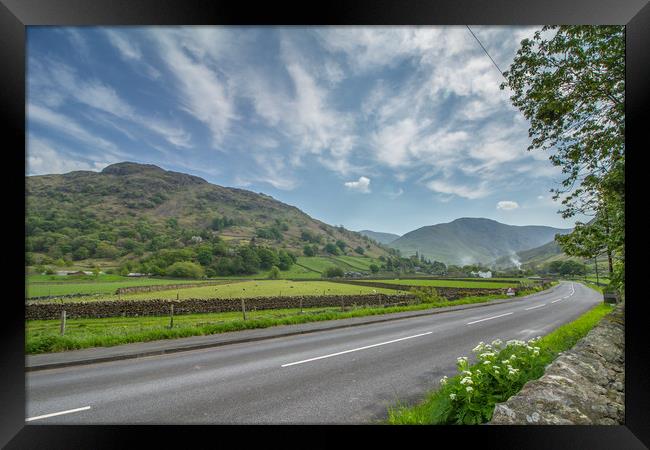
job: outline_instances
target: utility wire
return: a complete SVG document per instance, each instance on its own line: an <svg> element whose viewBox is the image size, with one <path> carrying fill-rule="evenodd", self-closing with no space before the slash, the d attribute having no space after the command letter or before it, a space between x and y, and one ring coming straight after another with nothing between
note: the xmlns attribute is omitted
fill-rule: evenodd
<svg viewBox="0 0 650 450"><path fill-rule="evenodd" d="M486 48L485 48L481 42L468 25L466 25L466 26L469 31L479 44L485 53L489 58L502 76L503 76L503 72L495 61L490 55Z"/></svg>

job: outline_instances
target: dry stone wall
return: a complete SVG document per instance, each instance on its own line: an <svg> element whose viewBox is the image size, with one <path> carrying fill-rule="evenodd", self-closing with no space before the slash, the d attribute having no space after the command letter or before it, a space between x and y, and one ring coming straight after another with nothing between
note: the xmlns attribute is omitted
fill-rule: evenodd
<svg viewBox="0 0 650 450"><path fill-rule="evenodd" d="M170 313L170 306L174 304L174 314L210 313L234 311L241 310L241 299L230 299L215 298L211 299L185 299L180 301L163 299L145 300L113 301L75 302L66 303L30 304L25 306L25 320L47 320L58 319L64 309L68 318L87 318L149 316L166 315ZM245 305L247 310L258 310L288 308L299 308L302 304L304 308L317 307L364 305L379 306L402 304L414 301L414 296L406 295L368 294L370 295L346 295L245 298Z"/></svg>
<svg viewBox="0 0 650 450"><path fill-rule="evenodd" d="M527 383L520 392L503 403L496 405L490 424L591 425L615 425L624 423L624 304L620 304L570 350L565 352L549 365L541 378Z"/></svg>

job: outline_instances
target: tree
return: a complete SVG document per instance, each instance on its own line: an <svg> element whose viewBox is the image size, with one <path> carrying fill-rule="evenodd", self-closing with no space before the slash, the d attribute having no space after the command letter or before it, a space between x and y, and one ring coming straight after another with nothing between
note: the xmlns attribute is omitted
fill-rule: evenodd
<svg viewBox="0 0 650 450"><path fill-rule="evenodd" d="M308 245L304 245L303 250L304 255L309 257L314 256L315 256L317 252L317 247L315 250L314 246L310 245L306 244Z"/></svg>
<svg viewBox="0 0 650 450"><path fill-rule="evenodd" d="M365 252L364 248L360 246L358 246L355 248L355 252L361 255L363 255Z"/></svg>
<svg viewBox="0 0 650 450"><path fill-rule="evenodd" d="M603 246L608 254L610 270L614 270L614 258L620 271L624 271L625 139L624 133L625 47L624 26L545 26L530 39L523 40L509 71L503 73L508 81L500 86L512 90L511 100L530 122L529 134L532 139L529 149L555 150L550 157L553 164L562 168L565 178L559 188L552 190L555 200L563 197L561 214L565 219L580 214L593 215L597 220L576 227L576 231L558 240L567 254L578 256L589 248Z"/></svg>
<svg viewBox="0 0 650 450"><path fill-rule="evenodd" d="M268 276L269 279L278 279L280 276L280 269L276 266L272 266Z"/></svg>
<svg viewBox="0 0 650 450"><path fill-rule="evenodd" d="M339 255L340 253L339 247L333 243L329 243L324 246L324 251L327 253L334 255Z"/></svg>
<svg viewBox="0 0 650 450"><path fill-rule="evenodd" d="M371 264L369 267L370 271L374 274L378 272L379 271L379 267L375 264Z"/></svg>
<svg viewBox="0 0 650 450"><path fill-rule="evenodd" d="M166 273L168 276L182 278L199 278L203 277L204 273L203 268L199 265L195 263L188 261L181 262L177 262L173 264L167 268Z"/></svg>
<svg viewBox="0 0 650 450"><path fill-rule="evenodd" d="M343 252L344 252L347 245L344 241L340 240L337 240L336 242L336 246Z"/></svg>
<svg viewBox="0 0 650 450"><path fill-rule="evenodd" d="M342 269L338 267L329 267L323 272L323 277L328 278L343 277L344 273Z"/></svg>

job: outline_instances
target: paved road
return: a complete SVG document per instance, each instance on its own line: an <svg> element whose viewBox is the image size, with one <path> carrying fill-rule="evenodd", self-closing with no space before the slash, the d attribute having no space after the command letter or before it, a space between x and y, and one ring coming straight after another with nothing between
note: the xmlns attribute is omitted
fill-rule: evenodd
<svg viewBox="0 0 650 450"><path fill-rule="evenodd" d="M388 405L416 402L445 375L454 376L456 357L471 354L471 349L480 341L526 339L546 334L561 325L572 320L603 300L600 294L578 283L563 282L555 289L532 296L524 301L355 327L143 358L32 372L26 374L28 424L107 424L322 423L371 423L385 418Z"/></svg>

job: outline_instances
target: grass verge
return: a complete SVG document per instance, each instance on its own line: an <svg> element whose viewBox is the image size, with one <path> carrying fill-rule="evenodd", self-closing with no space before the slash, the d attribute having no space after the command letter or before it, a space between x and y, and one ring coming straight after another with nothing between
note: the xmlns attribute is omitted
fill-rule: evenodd
<svg viewBox="0 0 650 450"><path fill-rule="evenodd" d="M457 393L465 389L463 379L470 373L475 374L478 369L486 370L482 363L477 363L468 367L466 362L459 361L459 370L465 371L445 381L439 389L429 393L423 402L414 406L399 405L389 408L387 424L402 424L413 425L417 424L436 425L467 423L484 423L490 420L496 403L504 402L511 396L519 392L525 383L542 376L547 365L555 359L559 353L570 349L582 338L607 314L613 310L612 305L600 304L587 312L574 321L564 325L537 341L534 345L539 348L537 357L527 359L518 370L516 377L501 379L499 383L474 384L473 400L472 411L459 411L449 395L456 397ZM495 362L507 360L512 356L513 348L507 347L491 358ZM482 393L481 386L487 386Z"/></svg>
<svg viewBox="0 0 650 450"><path fill-rule="evenodd" d="M453 301L384 307L368 307L358 306L345 310L338 308L305 308L303 313L298 309L287 309L252 311L247 311L247 320L243 320L241 312L179 315L174 317L174 327L169 329L169 316L83 319L67 319L65 336L59 335L59 320L26 321L26 354L32 354L56 352L94 347L112 346L130 343L204 335L282 325L291 325L311 322L387 314L398 312L413 311L484 302L506 298L502 295L467 297ZM518 292L520 297L537 291L536 290Z"/></svg>

